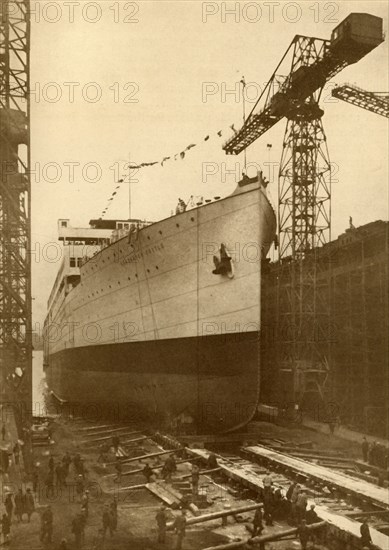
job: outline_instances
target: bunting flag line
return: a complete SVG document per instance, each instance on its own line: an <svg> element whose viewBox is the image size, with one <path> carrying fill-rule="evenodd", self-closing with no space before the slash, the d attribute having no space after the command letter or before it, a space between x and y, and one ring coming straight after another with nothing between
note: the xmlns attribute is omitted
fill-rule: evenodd
<svg viewBox="0 0 389 550"><path fill-rule="evenodd" d="M182 160L186 158L186 153L192 149L197 146L197 143L190 143L185 149L180 152L170 156L164 156L161 161L144 162L137 164L129 165L129 169L141 169L141 168L154 166L158 164L162 167L164 167L165 163L171 160L177 161L178 157ZM116 190L120 189L121 185L126 182L124 177L117 181L118 185L116 186L114 191L109 199L108 199L106 208L102 212L102 217L107 213L115 195L118 194ZM207 134L203 139L204 143L210 140L212 134ZM236 136L238 132L235 128L234 123L228 127L232 129ZM223 130L218 130L215 135L221 138L223 134ZM245 86L245 81L243 76L241 82ZM272 146L268 144L268 148Z"/></svg>

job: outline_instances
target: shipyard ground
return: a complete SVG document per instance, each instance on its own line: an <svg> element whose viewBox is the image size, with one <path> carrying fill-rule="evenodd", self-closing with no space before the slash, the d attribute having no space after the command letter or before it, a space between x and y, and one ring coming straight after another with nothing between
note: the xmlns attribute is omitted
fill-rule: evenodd
<svg viewBox="0 0 389 550"><path fill-rule="evenodd" d="M99 446L104 439L93 444L94 439L106 438L110 441L116 427L93 428L91 424L83 421L70 421L59 418L50 424L51 442L37 438L33 449L34 461L40 474L36 498L37 506L29 524L25 515L23 522L19 523L13 517L9 547L19 550L45 548L58 549L63 538L67 540L69 549L76 548L71 530L72 520L81 508L80 497L76 490L76 476L71 465L66 487L53 497L47 498L45 481L48 470L48 461L51 454L57 464L68 451L73 457L77 452L83 457L87 471L86 484L90 491L89 511L82 548L88 549L99 548L110 550L158 550L162 548L175 548L176 538L174 533L168 532L166 545L157 543L157 530L155 515L162 502L145 487L132 491L116 490L122 486L145 484L145 479L141 473L122 478L120 485L114 482L114 464L109 464L104 468L99 459ZM198 550L249 538L253 515L252 511L228 518L226 525L219 519L189 527L183 545L184 550ZM360 442L345 441L335 435L318 433L301 427L283 427L264 422L255 422L250 425L247 434L248 440L255 439L260 433L262 438L285 439L299 444L309 441L319 448L336 451L347 451L348 456L361 459ZM230 485L217 474L201 477L200 483L206 487L212 504L207 509L199 510L200 515L256 503L255 496ZM129 426L127 431L119 430L122 439L130 437L126 452L128 457L145 455L161 450L154 439L145 439L132 444L130 439L137 439L136 428L145 433L141 426ZM104 542L100 532L104 507L112 502L115 493L118 501L118 528L111 539L108 533ZM23 468L12 463L7 477L2 474L3 492L14 491L21 486L32 487L31 478L23 473ZM49 503L53 508L53 544L40 542L41 513ZM265 543L266 550L298 550L301 546L297 539ZM264 535L290 528L286 522L276 521L273 527L265 527ZM16 434L11 421L7 426L6 443L15 440ZM190 463L178 464L177 477L190 473ZM233 451L235 444L232 437L231 443L224 443L224 451L227 455ZM148 460L152 467L162 463L166 457L156 457ZM317 542L310 547L322 550L333 550L333 546L324 546ZM142 467L142 463L130 463L131 469ZM171 519L178 514L177 509L170 512ZM116 460L112 454L108 458L109 462ZM190 511L187 518L193 517Z"/></svg>

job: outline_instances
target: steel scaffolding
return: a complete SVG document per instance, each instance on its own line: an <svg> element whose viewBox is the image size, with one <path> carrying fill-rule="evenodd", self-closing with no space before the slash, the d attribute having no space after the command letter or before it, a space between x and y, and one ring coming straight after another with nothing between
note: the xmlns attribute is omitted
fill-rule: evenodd
<svg viewBox="0 0 389 550"><path fill-rule="evenodd" d="M30 258L31 240L30 217L30 110L29 87L30 26L29 15L29 0L12 0L12 2L2 2L0 14L0 235L0 348L1 402L11 404L16 411L20 426L25 422L29 423L32 406L31 280L31 265Z"/></svg>

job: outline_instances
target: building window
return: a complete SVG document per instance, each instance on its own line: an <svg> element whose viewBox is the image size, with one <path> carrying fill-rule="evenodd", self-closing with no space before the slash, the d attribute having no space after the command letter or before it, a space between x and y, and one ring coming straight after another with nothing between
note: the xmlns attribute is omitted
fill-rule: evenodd
<svg viewBox="0 0 389 550"><path fill-rule="evenodd" d="M76 267L76 258L72 257L70 259L70 267Z"/></svg>
<svg viewBox="0 0 389 550"><path fill-rule="evenodd" d="M67 221L61 221L61 227L67 227Z"/></svg>

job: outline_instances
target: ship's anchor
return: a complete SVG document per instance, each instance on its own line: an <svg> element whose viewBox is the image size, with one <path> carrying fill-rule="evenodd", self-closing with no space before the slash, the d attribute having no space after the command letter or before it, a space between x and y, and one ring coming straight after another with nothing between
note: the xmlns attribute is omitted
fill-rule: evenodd
<svg viewBox="0 0 389 550"><path fill-rule="evenodd" d="M234 278L234 272L231 258L227 252L225 244L221 242L220 253L220 260L217 256L213 256L213 260L215 265L215 269L211 272L214 274L227 276L230 278Z"/></svg>

